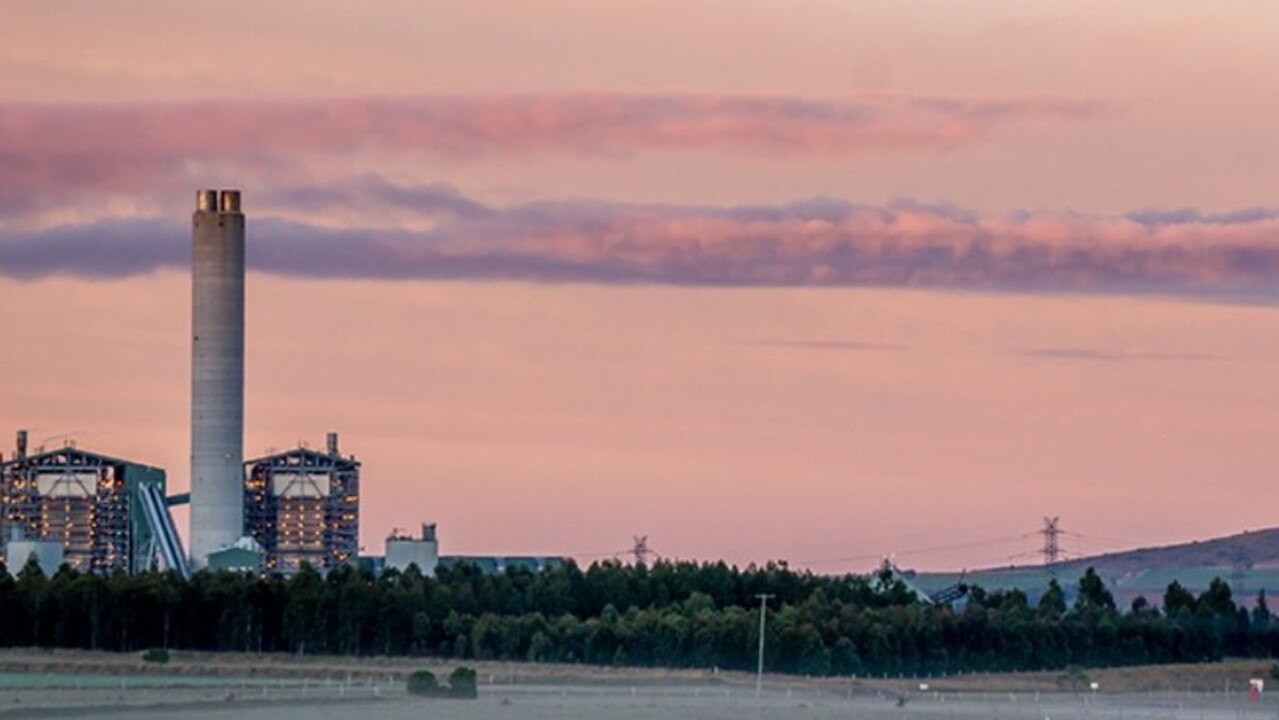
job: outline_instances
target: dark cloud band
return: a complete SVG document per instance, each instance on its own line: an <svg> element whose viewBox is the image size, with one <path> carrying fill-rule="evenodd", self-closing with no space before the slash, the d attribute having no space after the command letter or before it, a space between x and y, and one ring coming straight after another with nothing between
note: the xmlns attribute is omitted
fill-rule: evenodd
<svg viewBox="0 0 1279 720"><path fill-rule="evenodd" d="M395 279L496 279L735 286L892 286L1062 292L1144 292L1254 299L1274 297L1279 286L1279 211L1261 209L1217 216L1149 211L1118 217L1033 213L986 217L956 207L901 201L876 207L823 198L781 205L725 206L644 205L585 201L543 202L510 207L488 206L445 186L403 187L366 177L326 187L282 189L262 196L263 210L250 218L250 264L255 270L299 277ZM93 277L118 277L187 265L187 226L148 218L20 231L0 231L0 275L27 279L59 274ZM282 216L303 198L352 201L374 214L383 209L417 222L391 228L307 223Z"/></svg>

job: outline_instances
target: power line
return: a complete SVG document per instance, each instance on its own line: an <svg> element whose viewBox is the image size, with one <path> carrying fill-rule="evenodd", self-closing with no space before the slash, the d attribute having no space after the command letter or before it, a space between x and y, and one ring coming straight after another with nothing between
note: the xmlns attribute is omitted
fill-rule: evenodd
<svg viewBox="0 0 1279 720"><path fill-rule="evenodd" d="M647 565L650 558L663 559L662 554L648 545L648 535L642 536L632 536L633 542L629 548L605 551L567 553L566 555L574 558L585 559L611 558L619 559L623 556L631 556L637 565Z"/></svg>
<svg viewBox="0 0 1279 720"><path fill-rule="evenodd" d="M611 550L609 551L590 552L590 553L585 552L569 553L568 555L575 558L581 558L586 559L610 557L617 557L629 551L626 550Z"/></svg>
<svg viewBox="0 0 1279 720"><path fill-rule="evenodd" d="M1051 565L1075 558L1078 554L1063 545L1060 538L1067 536L1088 544L1107 543L1118 545L1136 545L1131 541L1079 533L1063 528L1058 517L1044 517L1044 526L1040 530L988 539L959 543L941 544L898 550L891 553L869 553L820 558L791 559L789 565L816 566L883 560L886 556L899 557L917 557L940 553L1003 545L1039 536L1043 541L1040 548L1000 556L977 565L1011 561L1040 555L1044 565ZM628 556L638 565L647 565L651 559L663 559L663 555L648 545L648 536L632 536L633 544L628 548L608 551L569 553L572 557L583 559L610 558L619 559Z"/></svg>
<svg viewBox="0 0 1279 720"><path fill-rule="evenodd" d="M1135 541L1089 534L1087 535L1071 531L1062 530L1062 534L1071 536L1083 540L1127 546L1140 546L1142 543Z"/></svg>
<svg viewBox="0 0 1279 720"><path fill-rule="evenodd" d="M1015 536L1009 536L987 540L934 546L897 551L891 554L901 557L924 555L933 553L992 546L1025 539L1038 533L1025 533ZM885 553L858 555L819 559L804 559L792 561L796 564L807 565L827 564L882 559Z"/></svg>

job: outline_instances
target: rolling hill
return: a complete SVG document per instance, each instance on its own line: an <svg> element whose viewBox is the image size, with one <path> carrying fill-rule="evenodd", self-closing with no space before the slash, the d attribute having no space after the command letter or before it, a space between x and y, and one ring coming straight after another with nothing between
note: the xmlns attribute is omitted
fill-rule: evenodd
<svg viewBox="0 0 1279 720"><path fill-rule="evenodd" d="M1126 605L1139 595L1158 605L1168 584L1175 580L1193 592L1201 592L1216 577L1230 582L1237 600L1251 606L1258 591L1264 588L1269 597L1279 593L1279 528L1271 528L1218 538L1166 546L1142 548L1062 561L1050 566L1030 565L989 568L966 572L965 581L990 590L1019 588L1036 600L1052 578L1056 578L1069 595L1087 567L1093 567L1104 580L1120 604ZM929 572L915 574L914 583L930 592L957 582L963 574L954 572L938 573Z"/></svg>

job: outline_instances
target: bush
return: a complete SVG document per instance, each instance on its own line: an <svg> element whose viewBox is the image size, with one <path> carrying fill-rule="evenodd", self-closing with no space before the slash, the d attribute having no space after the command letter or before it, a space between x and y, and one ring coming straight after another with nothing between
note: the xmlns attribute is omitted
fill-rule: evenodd
<svg viewBox="0 0 1279 720"><path fill-rule="evenodd" d="M406 682L406 691L411 695L437 696L441 694L441 689L434 673L428 670L423 669L414 672L407 677Z"/></svg>
<svg viewBox="0 0 1279 720"><path fill-rule="evenodd" d="M146 662L162 664L167 663L170 659L169 651L165 648L150 648L143 653L142 660Z"/></svg>
<svg viewBox="0 0 1279 720"><path fill-rule="evenodd" d="M434 674L426 669L415 671L406 678L406 689L409 694L426 697L442 697L466 699L473 699L478 697L478 690L476 673L473 669L465 667L458 667L449 676L448 685L441 685Z"/></svg>
<svg viewBox="0 0 1279 720"><path fill-rule="evenodd" d="M461 665L449 675L449 695L454 698L473 699L478 698L478 690L477 675L475 670Z"/></svg>

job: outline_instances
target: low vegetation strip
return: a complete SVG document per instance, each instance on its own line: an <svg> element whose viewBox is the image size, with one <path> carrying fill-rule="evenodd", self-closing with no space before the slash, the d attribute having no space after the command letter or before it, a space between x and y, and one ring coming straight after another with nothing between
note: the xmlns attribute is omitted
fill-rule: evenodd
<svg viewBox="0 0 1279 720"><path fill-rule="evenodd" d="M1237 604L1228 585L1218 579L1197 596L1172 582L1157 605L1140 597L1122 611L1096 573L1085 572L1069 605L1064 590L1053 581L1034 605L1021 590L987 592L975 586L957 608L927 603L887 572L874 576L819 576L777 565L739 569L716 563L660 562L651 567L605 562L582 570L572 563L539 574L516 568L502 575L486 575L464 564L425 578L414 569L377 576L348 566L323 576L307 568L290 578L202 572L185 582L172 573L101 576L63 569L50 578L30 562L15 576L0 568L0 647L82 648L131 653L141 672L183 672L181 650L313 656L432 658L442 662L525 661L563 666L631 666L753 671L759 639L758 593L775 596L766 624L766 668L771 672L852 678L939 677L971 672L1042 671L1220 660L1224 657L1269 657L1279 651L1279 631L1262 594L1251 611Z"/></svg>

